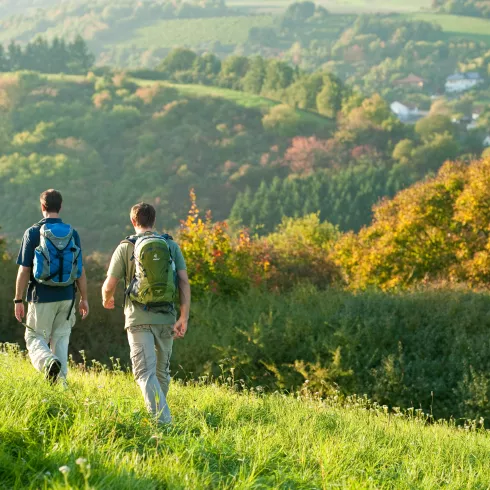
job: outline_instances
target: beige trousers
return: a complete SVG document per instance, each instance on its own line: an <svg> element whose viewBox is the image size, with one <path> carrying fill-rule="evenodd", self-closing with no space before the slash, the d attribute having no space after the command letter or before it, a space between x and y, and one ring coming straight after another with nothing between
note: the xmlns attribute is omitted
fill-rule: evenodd
<svg viewBox="0 0 490 490"><path fill-rule="evenodd" d="M148 410L157 418L160 423L171 423L171 416L166 397L168 393L170 381L170 361L173 343L173 325L141 325L127 328L133 374L142 392Z"/></svg>
<svg viewBox="0 0 490 490"><path fill-rule="evenodd" d="M29 328L26 329L25 338L27 348L32 364L38 371L43 372L45 367L53 358L57 358L61 364L61 377L66 378L67 373L68 347L71 330L75 322L75 307L72 308L69 319L67 319L72 304L72 300L47 303L29 303L26 322Z"/></svg>

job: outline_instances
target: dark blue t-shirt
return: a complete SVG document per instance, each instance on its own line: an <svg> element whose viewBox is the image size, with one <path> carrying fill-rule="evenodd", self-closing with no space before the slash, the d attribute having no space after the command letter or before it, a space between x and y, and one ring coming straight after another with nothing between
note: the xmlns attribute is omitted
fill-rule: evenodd
<svg viewBox="0 0 490 490"><path fill-rule="evenodd" d="M75 296L75 285L63 287L49 286L40 284L34 280L31 270L31 278L28 289L26 298L28 302L45 303L55 302L67 300L73 300ZM35 249L40 245L40 226L34 226L25 231L17 260L17 264L26 267L32 268L35 254ZM47 218L40 221L39 225L46 223L60 223L63 221L59 218ZM73 230L73 237L77 246L81 248L80 238L76 230Z"/></svg>

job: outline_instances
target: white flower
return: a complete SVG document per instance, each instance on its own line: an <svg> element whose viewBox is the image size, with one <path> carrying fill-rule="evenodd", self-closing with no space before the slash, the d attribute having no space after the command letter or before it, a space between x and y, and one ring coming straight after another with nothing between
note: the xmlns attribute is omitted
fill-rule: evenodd
<svg viewBox="0 0 490 490"><path fill-rule="evenodd" d="M86 464L87 463L87 459L81 457L76 460L76 464L82 466Z"/></svg>
<svg viewBox="0 0 490 490"><path fill-rule="evenodd" d="M68 474L70 471L70 467L69 467L65 465L59 468L59 471L63 474Z"/></svg>

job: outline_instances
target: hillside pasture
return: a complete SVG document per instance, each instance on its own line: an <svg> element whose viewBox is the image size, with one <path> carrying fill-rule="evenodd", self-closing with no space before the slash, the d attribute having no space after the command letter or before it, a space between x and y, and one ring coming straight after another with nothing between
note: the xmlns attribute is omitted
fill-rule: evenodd
<svg viewBox="0 0 490 490"><path fill-rule="evenodd" d="M481 430L461 430L445 422L426 426L427 418L413 410L404 414L388 414L383 407L369 404L365 399L351 398L343 405L334 398L319 400L306 391L290 395L264 394L259 390L245 390L230 376L224 375L218 380L205 379L193 384L174 383L168 396L175 423L169 427L157 427L146 412L138 388L128 373L120 371L110 372L100 365L71 369L67 391L60 386L49 386L24 357L5 345L0 353L0 409L3 415L0 424L0 479L3 488L16 489L54 488L59 489L100 488L108 489L202 488L225 489L276 488L289 489L338 488L366 489L383 488L488 488L490 484L487 456L490 450L490 434Z"/></svg>
<svg viewBox="0 0 490 490"><path fill-rule="evenodd" d="M470 39L477 42L482 41L490 45L490 19L483 19L464 16L428 13L409 14L409 19L431 22L438 24L441 26L447 40Z"/></svg>
<svg viewBox="0 0 490 490"><path fill-rule="evenodd" d="M316 3L335 13L361 13L384 12L415 12L424 9L429 9L431 5L431 0L414 0L409 2L402 0L317 0ZM253 12L268 12L279 13L287 8L292 2L289 0L227 0L227 5Z"/></svg>
<svg viewBox="0 0 490 490"><path fill-rule="evenodd" d="M146 49L157 48L170 48L182 46L198 46L202 44L219 42L223 45L235 45L245 42L248 37L249 30L254 27L269 27L273 25L274 17L270 15L260 15L258 16L242 16L213 18L191 19L164 20L143 28L136 29L131 37L127 40L115 43L114 46L133 46Z"/></svg>

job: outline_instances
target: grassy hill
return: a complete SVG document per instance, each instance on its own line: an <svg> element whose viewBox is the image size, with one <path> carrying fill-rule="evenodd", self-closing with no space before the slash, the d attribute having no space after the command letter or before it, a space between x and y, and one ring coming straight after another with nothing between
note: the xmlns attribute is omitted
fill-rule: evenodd
<svg viewBox="0 0 490 490"><path fill-rule="evenodd" d="M471 39L475 41L483 41L490 45L490 19L477 18L464 16L450 15L430 13L417 13L409 16L410 18L423 21L432 22L440 25L448 39L455 39L460 38Z"/></svg>
<svg viewBox="0 0 490 490"><path fill-rule="evenodd" d="M159 21L150 26L136 29L131 38L113 44L117 46L135 46L146 49L155 48L172 48L176 46L197 46L201 44L218 42L225 45L236 45L246 41L250 29L256 27L272 27L275 18L270 15L261 15L259 16L232 16L221 18L182 19Z"/></svg>
<svg viewBox="0 0 490 490"><path fill-rule="evenodd" d="M165 220L159 225L172 229L186 214L189 206L188 193L190 188L195 187L203 207L209 209L220 219L227 218L237 193L248 185L261 180L269 170L260 165L260 157L272 147L286 148L289 138L274 130L264 129L263 117L277 102L261 97L219 88L126 80L122 81L59 75L43 77L7 74L0 78L2 102L12 109L2 113L2 129L0 157L0 201L4 206L5 216L1 223L2 231L11 237L12 246L28 224L34 223L38 217L37 195L48 185L60 188L67 197L66 217L79 224L81 232L86 232L87 248L92 251L110 248L127 224L127 211L132 203L145 199L156 204ZM299 134L330 134L334 125L333 121L308 112L299 112L296 124ZM86 205L92 201L94 214L90 224L86 221ZM117 206L117 215L111 216L104 210Z"/></svg>
<svg viewBox="0 0 490 490"><path fill-rule="evenodd" d="M401 0L317 0L315 3L324 7L333 12L359 13L382 12L410 12L417 11L423 8L430 8L431 4L430 0L415 0L408 2ZM228 0L227 4L232 7L238 7L253 11L264 12L279 12L285 10L292 2L288 0Z"/></svg>
<svg viewBox="0 0 490 490"><path fill-rule="evenodd" d="M416 412L387 414L382 407L369 405L364 399L350 399L342 406L336 399L319 400L304 391L299 395L262 394L258 391L235 391L230 377L226 385L208 380L195 384L174 383L169 394L169 403L173 412L174 424L167 428L157 428L146 413L137 386L127 373L101 371L100 366L93 369L71 369L69 390L64 391L60 386L50 387L25 359L4 347L0 354L0 408L3 415L0 424L0 480L2 488L17 489L53 488L144 489L169 488L193 489L200 488L270 488L297 489L336 488L367 489L488 488L490 480L487 458L490 447L490 436L487 432L456 428L447 423L426 424L426 418Z"/></svg>

